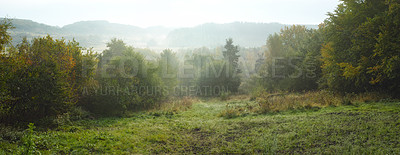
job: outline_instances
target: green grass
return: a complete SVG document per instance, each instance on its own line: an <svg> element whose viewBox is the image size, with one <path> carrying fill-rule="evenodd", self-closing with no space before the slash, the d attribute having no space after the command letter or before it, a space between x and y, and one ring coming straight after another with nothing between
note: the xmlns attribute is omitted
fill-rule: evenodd
<svg viewBox="0 0 400 155"><path fill-rule="evenodd" d="M74 122L70 125L61 126L55 129L44 131L36 131L35 135L30 137L34 144L36 150L43 154L130 154L134 153L145 154L163 153L178 154L183 153L187 154L198 153L208 154L233 153L243 153L290 154L297 153L316 154L400 154L400 103L360 103L344 106L294 110L261 114L249 112L242 112L234 117L221 117L221 114L233 105L239 107L246 107L253 102L245 100L227 101L210 100L194 103L191 109L179 113L160 112L136 113L129 117L119 118L105 118L94 120L83 120ZM17 138L22 134L6 132L3 130L0 142L0 154L11 154L23 152L24 141Z"/></svg>

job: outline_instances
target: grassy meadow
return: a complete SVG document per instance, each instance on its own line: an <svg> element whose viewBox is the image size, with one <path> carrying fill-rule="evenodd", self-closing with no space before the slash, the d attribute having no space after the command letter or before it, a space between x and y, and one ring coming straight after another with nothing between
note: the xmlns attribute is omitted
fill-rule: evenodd
<svg viewBox="0 0 400 155"><path fill-rule="evenodd" d="M376 102L354 102L344 105L338 105L310 106L304 105L293 108L275 110L271 109L267 112L260 109L265 106L254 100L244 96L236 96L226 100L215 99L184 99L179 102L168 102L153 110L142 112L131 113L124 117L90 118L81 120L65 122L61 125L53 129L44 129L31 127L27 129L17 131L8 127L3 126L1 130L0 149L0 154L152 154L191 154L195 153L206 154L234 154L239 153L252 154L256 153L277 154L400 154L400 102L387 101L383 100ZM286 99L295 96L291 93ZM278 102L279 98L273 101Z"/></svg>

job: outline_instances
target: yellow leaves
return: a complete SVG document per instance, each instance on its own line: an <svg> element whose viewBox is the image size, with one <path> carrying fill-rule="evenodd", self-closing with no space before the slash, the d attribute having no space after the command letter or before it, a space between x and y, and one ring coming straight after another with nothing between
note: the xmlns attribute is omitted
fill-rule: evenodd
<svg viewBox="0 0 400 155"><path fill-rule="evenodd" d="M377 65L379 66L368 67L368 72L367 73L379 72L377 71L379 70L383 67L381 65Z"/></svg>
<svg viewBox="0 0 400 155"><path fill-rule="evenodd" d="M323 44L321 50L321 56L324 58L330 58L332 57L330 53L334 50L332 46L333 43L332 42L328 42L330 43Z"/></svg>
<svg viewBox="0 0 400 155"><path fill-rule="evenodd" d="M324 68L325 68L332 65L332 56L331 54L333 50L334 50L332 46L332 42L328 42L330 43L323 44L321 50L321 56L322 56L321 60L323 63L321 67Z"/></svg>
<svg viewBox="0 0 400 155"><path fill-rule="evenodd" d="M382 81L382 77L380 76L375 77L377 78L373 78L368 82L373 85L378 83Z"/></svg>
<svg viewBox="0 0 400 155"><path fill-rule="evenodd" d="M380 64L378 64L372 67L369 67L367 73L373 74L376 77L371 78L370 83L371 84L376 84L391 78L396 77L397 72L394 72L395 68L396 70L396 65L399 64L400 60L399 56L389 56L391 57L386 57L381 60Z"/></svg>
<svg viewBox="0 0 400 155"><path fill-rule="evenodd" d="M343 74L341 75L347 78L354 78L358 76L360 74L361 66L354 67L354 66L348 63L338 63L338 65L342 68Z"/></svg>

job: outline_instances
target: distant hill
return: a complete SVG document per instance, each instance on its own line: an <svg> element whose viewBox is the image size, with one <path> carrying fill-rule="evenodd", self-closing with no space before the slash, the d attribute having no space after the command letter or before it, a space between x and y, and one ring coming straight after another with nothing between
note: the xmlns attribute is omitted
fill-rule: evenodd
<svg viewBox="0 0 400 155"><path fill-rule="evenodd" d="M266 39L269 35L280 31L280 29L284 27L284 25L276 23L246 23L234 22L236 23L222 24L218 24L210 23L201 25L191 28L183 28L174 30L170 32L167 38L168 45L176 47L208 46L217 46L225 43L226 38L232 38L236 44L243 46L247 46L258 47L265 44Z"/></svg>
<svg viewBox="0 0 400 155"><path fill-rule="evenodd" d="M12 23L15 28L8 31L10 32L13 39L13 43L14 45L20 43L23 37L32 38L32 37L45 36L46 34L50 34L55 37L61 35L62 31L59 27L51 26L35 22L30 20L16 19L12 19ZM4 19L0 19L0 21L2 20Z"/></svg>
<svg viewBox="0 0 400 155"><path fill-rule="evenodd" d="M188 28L178 28L174 29L159 26L155 27L144 28L128 25L112 23L105 21L82 21L60 27L46 25L29 20L19 19L12 19L12 23L16 28L9 31L13 37L13 44L18 44L25 35L29 39L35 37L41 37L49 34L55 38L64 38L70 40L74 39L79 42L83 47L92 47L99 52L105 49L105 44L112 38L117 38L122 39L128 44L137 47L162 48L198 47L206 46L211 47L219 46L224 44L226 38L233 38L235 43L243 47L259 47L264 45L269 35L280 31L285 25L277 23L249 23L237 22L225 24L220 24L210 23ZM310 28L317 28L317 25L309 25Z"/></svg>
<svg viewBox="0 0 400 155"><path fill-rule="evenodd" d="M225 43L226 38L232 38L236 44L245 47L259 47L266 44L266 41L269 35L280 31L285 25L277 23L263 23L233 22L235 23L222 24L218 24L210 23L201 25L191 28L183 28L174 30L170 32L167 38L168 45L174 47L181 47L204 46L209 46L214 47ZM309 28L318 28L317 25L305 25Z"/></svg>
<svg viewBox="0 0 400 155"><path fill-rule="evenodd" d="M13 38L13 44L15 45L21 42L23 37L30 39L34 37L42 37L48 34L55 38L59 39L64 38L68 40L74 39L79 42L81 46L88 47L94 47L94 50L101 51L106 48L105 45L111 38L116 38L123 39L127 43L136 47L150 47L147 45L158 46L162 46L157 43L163 42L167 35L172 29L163 27L158 27L142 28L134 26L112 23L105 21L84 21L78 22L61 27L51 26L35 22L30 20L18 19L12 19L12 23L15 29L9 30Z"/></svg>
<svg viewBox="0 0 400 155"><path fill-rule="evenodd" d="M106 21L81 21L62 27L63 32L68 32L72 34L97 34L100 32L104 35L119 35L136 34L140 34L144 33L144 29L134 26L120 24L110 23Z"/></svg>
<svg viewBox="0 0 400 155"><path fill-rule="evenodd" d="M39 34L54 33L60 33L61 31L61 29L59 27L51 26L35 22L30 20L16 19L12 19L12 24L16 27L15 31L16 30L20 32L33 33ZM2 20L1 18L0 20Z"/></svg>

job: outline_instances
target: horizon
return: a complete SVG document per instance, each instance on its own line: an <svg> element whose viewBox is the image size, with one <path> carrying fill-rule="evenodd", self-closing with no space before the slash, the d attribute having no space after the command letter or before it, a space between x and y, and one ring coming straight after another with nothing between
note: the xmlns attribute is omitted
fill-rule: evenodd
<svg viewBox="0 0 400 155"><path fill-rule="evenodd" d="M19 0L15 1L1 1L0 6L8 6L5 8L0 9L0 16L4 18L17 19L24 19L47 25L60 27L82 21L107 21L110 23L115 23L140 27L142 28L155 27L159 26L172 28L185 27L192 27L208 23L222 24L238 22L259 23L278 23L288 25L317 25L321 23L328 17L327 13L333 11L341 1L335 0L305 0L301 1L293 0L274 1L270 0L265 1L259 0L254 0L245 2L224 0L218 1L207 0L199 2L195 1L178 1L180 0L164 1L153 0L147 1L132 1L118 0L111 2L104 0L98 1L94 3L88 0L82 1L52 1L46 0L38 1Z"/></svg>
<svg viewBox="0 0 400 155"><path fill-rule="evenodd" d="M143 27L136 25L125 24L121 23L111 22L107 20L86 20L78 21L64 25L64 26L51 25L44 23L39 22L31 19L13 18L5 17L0 17L0 19L8 19L12 21L13 20L26 20L34 22L39 24L43 24L49 26L55 27L62 28L66 26L82 22L106 22L112 24L117 24L129 26L133 26L145 29L148 28L156 27L173 28L171 29L178 28L190 28L199 26L207 24L215 24L219 25L237 23L243 23L262 24L272 24L291 25L296 25L313 26L317 26L320 24L288 24L276 22L255 22L239 21L235 21L224 23L208 22L204 23L200 23L196 25L192 26L174 27L169 27L161 25L157 25L145 27Z"/></svg>

